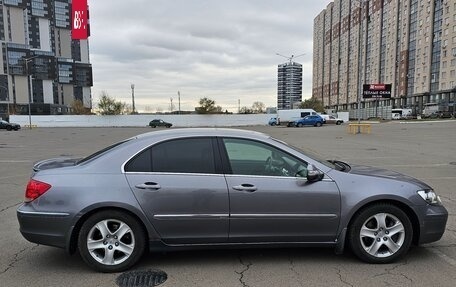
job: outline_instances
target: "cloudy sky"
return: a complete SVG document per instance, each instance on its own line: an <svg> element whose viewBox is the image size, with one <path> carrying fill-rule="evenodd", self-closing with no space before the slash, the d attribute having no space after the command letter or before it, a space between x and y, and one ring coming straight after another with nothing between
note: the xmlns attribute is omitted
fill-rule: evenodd
<svg viewBox="0 0 456 287"><path fill-rule="evenodd" d="M136 108L141 111L169 111L171 97L176 110L178 105L177 91L181 93L181 110L193 110L201 97L213 98L224 110L237 111L239 98L242 106L251 106L254 101L261 101L267 106L276 106L277 80L277 65L288 60L275 54L289 55L304 54L295 60L303 65L303 98L311 97L312 79L312 53L313 19L331 1L327 0L135 0L123 1L89 0L91 29L90 46L90 55L93 68L94 85L92 91L95 107L98 102L101 91L105 91L112 97L131 104L131 84L135 83L135 96Z"/></svg>

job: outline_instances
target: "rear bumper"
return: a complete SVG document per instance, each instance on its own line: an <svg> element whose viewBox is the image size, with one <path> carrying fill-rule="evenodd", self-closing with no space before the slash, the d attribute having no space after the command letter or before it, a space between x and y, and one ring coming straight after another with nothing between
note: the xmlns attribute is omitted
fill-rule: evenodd
<svg viewBox="0 0 456 287"><path fill-rule="evenodd" d="M442 206L433 206L429 205L427 208L426 214L424 218L421 223L421 229L419 241L419 244L431 243L439 240L444 234L447 221L448 217L448 213L446 209Z"/></svg>
<svg viewBox="0 0 456 287"><path fill-rule="evenodd" d="M31 210L24 205L21 205L17 210L17 216L20 227L20 231L24 238L31 242L39 244L62 248L66 248L67 242L66 235L69 233L65 232L70 229L71 225L70 220L70 214L66 213L52 212L40 212Z"/></svg>

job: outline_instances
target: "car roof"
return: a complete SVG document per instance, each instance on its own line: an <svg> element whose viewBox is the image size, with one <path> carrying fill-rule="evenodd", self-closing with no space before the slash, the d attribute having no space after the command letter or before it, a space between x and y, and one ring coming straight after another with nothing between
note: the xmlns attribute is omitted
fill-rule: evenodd
<svg viewBox="0 0 456 287"><path fill-rule="evenodd" d="M271 137L266 134L258 132L247 130L236 129L226 128L178 128L176 129L164 130L158 131L154 131L138 135L132 138L145 139L158 137L169 138L190 137L213 136L236 137L245 137L261 139L266 139Z"/></svg>

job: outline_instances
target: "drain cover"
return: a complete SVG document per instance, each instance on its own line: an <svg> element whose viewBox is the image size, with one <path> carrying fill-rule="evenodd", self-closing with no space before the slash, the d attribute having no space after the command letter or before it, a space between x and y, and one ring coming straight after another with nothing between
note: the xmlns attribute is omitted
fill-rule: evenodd
<svg viewBox="0 0 456 287"><path fill-rule="evenodd" d="M157 286L163 283L167 280L167 275L165 272L158 270L146 270L144 271L132 271L123 273L119 276L118 276L116 280L116 284L120 287L150 287Z"/></svg>

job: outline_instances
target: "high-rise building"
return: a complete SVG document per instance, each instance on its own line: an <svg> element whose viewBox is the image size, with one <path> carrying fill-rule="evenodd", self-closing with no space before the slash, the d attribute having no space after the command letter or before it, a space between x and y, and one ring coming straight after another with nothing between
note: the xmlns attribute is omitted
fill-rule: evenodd
<svg viewBox="0 0 456 287"><path fill-rule="evenodd" d="M327 109L351 111L351 117L358 106L358 97L362 92L362 84L392 84L391 99L364 99L361 103L364 117L377 116L377 111L389 108L412 108L414 114L420 115L426 105L438 105L440 110L454 111L456 93L456 2L452 0L337 0L330 3L314 20L313 83L313 96L321 100Z"/></svg>
<svg viewBox="0 0 456 287"><path fill-rule="evenodd" d="M281 110L284 109L293 109L293 104L301 102L302 98L302 65L298 63L291 61L283 64L278 65L278 98L277 109Z"/></svg>
<svg viewBox="0 0 456 287"><path fill-rule="evenodd" d="M2 0L0 4L0 41L1 45L0 70L0 114L28 114L29 100L30 98L31 114L64 114L69 112L69 108L75 100L80 100L87 109L91 109L92 68L89 59L89 47L88 40L71 40L71 0Z"/></svg>

